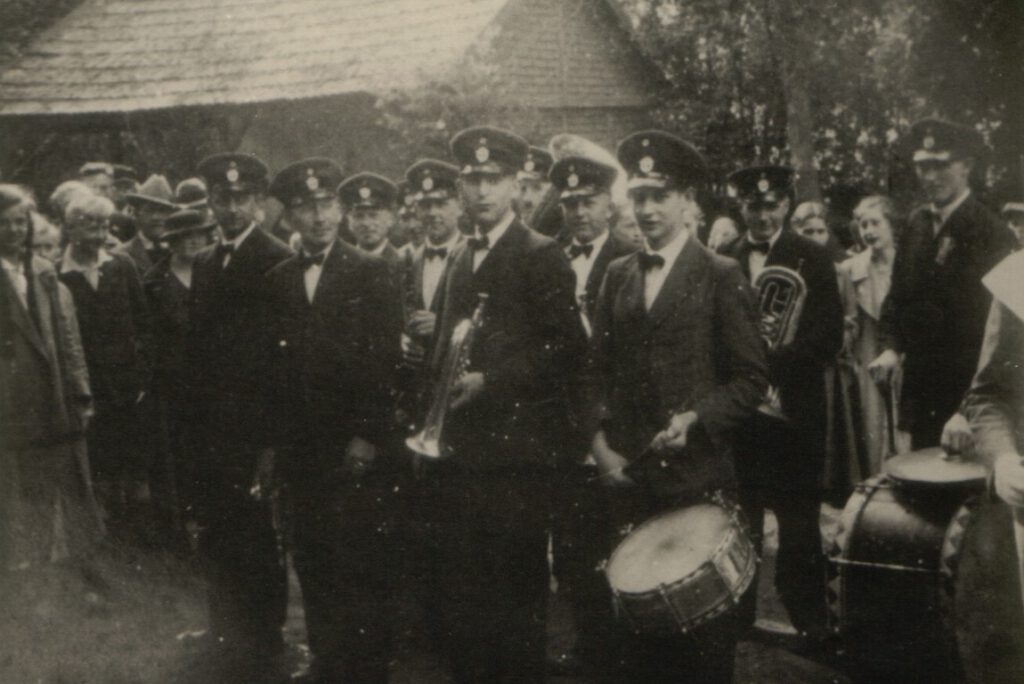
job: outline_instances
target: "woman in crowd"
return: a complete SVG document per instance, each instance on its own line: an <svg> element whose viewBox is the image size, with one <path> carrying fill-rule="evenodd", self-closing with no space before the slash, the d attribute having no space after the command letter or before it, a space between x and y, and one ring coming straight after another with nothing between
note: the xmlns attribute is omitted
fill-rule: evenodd
<svg viewBox="0 0 1024 684"><path fill-rule="evenodd" d="M32 255L32 198L16 185L0 184L0 407L0 572L27 568L80 555L102 537L102 526L91 488L88 459L80 443L91 412L91 395L75 312L69 292L58 280L51 263Z"/></svg>
<svg viewBox="0 0 1024 684"><path fill-rule="evenodd" d="M175 543L183 542L188 503L192 498L187 491L191 478L187 460L195 450L189 448L190 407L188 388L189 365L186 355L186 341L189 324L189 304L194 260L199 251L211 243L215 223L204 209L178 211L166 220L162 240L168 247L171 255L156 264L146 273L143 282L152 321L152 338L153 390L157 399L156 471L152 481L161 524Z"/></svg>
<svg viewBox="0 0 1024 684"><path fill-rule="evenodd" d="M856 316L856 300L853 286L848 277L838 266L847 255L829 228L826 208L821 202L803 202L795 209L790 224L796 232L826 249L837 265L837 276L844 313L845 326L844 345L834 364L826 370L825 378L828 422L826 436L825 488L834 498L837 503L845 500L853 484L859 481L863 460L863 448L860 442L859 408L855 388L856 382L850 350L853 338L853 327Z"/></svg>
<svg viewBox="0 0 1024 684"><path fill-rule="evenodd" d="M875 195L864 198L856 207L854 216L858 226L859 238L866 248L861 252L843 262L840 268L852 283L857 307L850 348L856 373L861 407L864 439L868 468L861 476L866 477L879 471L883 461L894 452L894 441L902 444L905 440L889 423L886 408L887 399L897 406L895 388L882 388L873 381L867 371L867 366L879 355L878 327L883 303L889 292L896 245L897 220L892 201L888 197Z"/></svg>

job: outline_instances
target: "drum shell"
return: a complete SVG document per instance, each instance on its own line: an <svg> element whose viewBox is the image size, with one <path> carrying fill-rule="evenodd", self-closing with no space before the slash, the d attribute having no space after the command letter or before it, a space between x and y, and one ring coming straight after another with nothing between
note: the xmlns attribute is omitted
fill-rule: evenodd
<svg viewBox="0 0 1024 684"><path fill-rule="evenodd" d="M611 586L615 615L635 633L656 636L666 636L693 631L732 609L751 585L756 571L757 558L753 545L740 524L735 520L713 556L688 575L656 589L643 592L623 592ZM614 552L609 562L614 564Z"/></svg>
<svg viewBox="0 0 1024 684"><path fill-rule="evenodd" d="M982 502L974 487L919 487L898 483L883 475L861 484L846 505L831 555L829 596L833 626L841 636L851 669L864 681L992 682L1024 681L1020 654L1024 646L1019 591L1015 586L1012 532L1005 507Z"/></svg>

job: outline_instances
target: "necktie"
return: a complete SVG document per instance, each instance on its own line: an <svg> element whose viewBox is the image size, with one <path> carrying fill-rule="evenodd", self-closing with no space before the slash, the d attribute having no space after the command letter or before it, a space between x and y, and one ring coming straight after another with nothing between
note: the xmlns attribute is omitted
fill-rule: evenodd
<svg viewBox="0 0 1024 684"><path fill-rule="evenodd" d="M594 246L592 243L584 244L578 244L574 243L570 245L568 252L570 260L575 259L581 255L589 258L593 252Z"/></svg>
<svg viewBox="0 0 1024 684"><path fill-rule="evenodd" d="M229 243L220 243L215 250L215 256L219 264L223 267L226 256L232 255L235 249L234 245Z"/></svg>
<svg viewBox="0 0 1024 684"><path fill-rule="evenodd" d="M426 260L437 259L445 259L448 255L448 249L445 247L434 248L426 247L424 253Z"/></svg>
<svg viewBox="0 0 1024 684"><path fill-rule="evenodd" d="M752 242L748 241L748 247L751 252L759 252L762 254L767 254L770 249L770 243L766 241L760 242Z"/></svg>
<svg viewBox="0 0 1024 684"><path fill-rule="evenodd" d="M322 266L326 256L324 252L322 252L315 255L310 255L303 253L300 257L300 264L303 270L307 270L313 266Z"/></svg>
<svg viewBox="0 0 1024 684"><path fill-rule="evenodd" d="M664 266L665 262L664 258L661 255L644 252L637 253L638 263L642 271L646 272L653 268L657 267L660 268Z"/></svg>
<svg viewBox="0 0 1024 684"><path fill-rule="evenodd" d="M488 236L484 235L479 237L472 237L468 238L467 242L470 248L475 251L487 250L490 246Z"/></svg>

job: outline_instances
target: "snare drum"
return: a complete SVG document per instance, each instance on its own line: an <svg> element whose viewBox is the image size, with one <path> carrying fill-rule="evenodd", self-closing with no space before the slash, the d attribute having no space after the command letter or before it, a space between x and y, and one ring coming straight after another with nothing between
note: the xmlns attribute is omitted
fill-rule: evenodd
<svg viewBox="0 0 1024 684"><path fill-rule="evenodd" d="M718 505L707 503L659 515L638 526L614 550L605 569L617 617L637 633L664 636L692 631L731 609L751 585L756 569L756 553L736 514Z"/></svg>

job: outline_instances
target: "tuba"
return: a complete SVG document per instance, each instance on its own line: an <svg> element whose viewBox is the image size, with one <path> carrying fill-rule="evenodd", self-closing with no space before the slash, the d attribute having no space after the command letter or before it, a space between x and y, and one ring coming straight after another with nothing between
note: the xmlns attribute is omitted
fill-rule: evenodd
<svg viewBox="0 0 1024 684"><path fill-rule="evenodd" d="M770 351L774 351L792 342L796 333L807 292L805 281L797 271L781 266L766 266L752 283L758 294L759 306L759 330ZM767 415L782 419L786 419L781 406L781 400L778 387L771 386L764 401L758 410Z"/></svg>
<svg viewBox="0 0 1024 684"><path fill-rule="evenodd" d="M475 336L482 324L485 306L488 297L487 293L478 293L479 301L471 317L460 321L453 330L437 382L434 387L431 403L422 430L406 439L406 446L415 453L428 458L437 459L443 457L444 449L441 438L444 423L451 399L451 392L456 382L465 372L468 366L472 347Z"/></svg>

